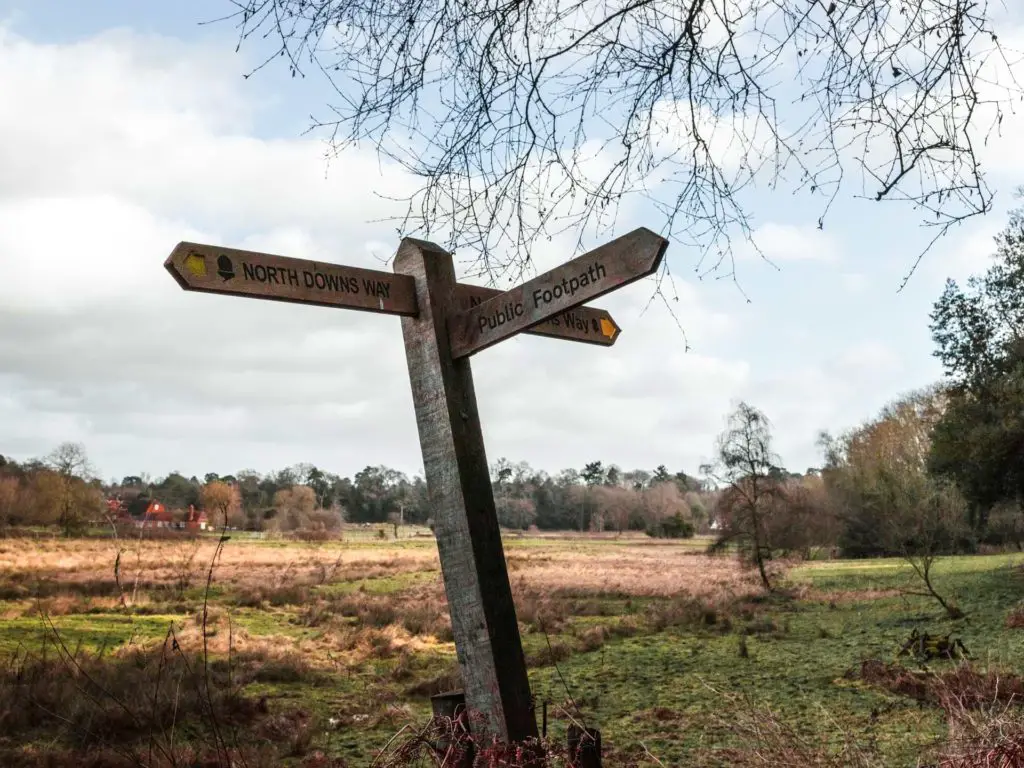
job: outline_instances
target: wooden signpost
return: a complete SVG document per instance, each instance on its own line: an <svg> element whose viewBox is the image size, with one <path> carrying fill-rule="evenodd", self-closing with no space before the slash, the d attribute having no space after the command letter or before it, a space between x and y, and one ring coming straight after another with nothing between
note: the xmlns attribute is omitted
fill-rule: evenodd
<svg viewBox="0 0 1024 768"><path fill-rule="evenodd" d="M520 742L539 736L496 512L468 357L515 334L525 333L605 346L613 345L621 331L607 312L580 305L657 270L669 241L642 227L507 292L457 283L452 255L431 242L403 238L390 273L186 242L178 244L164 265L185 290L189 290L402 315L402 328L428 492L467 708L480 719L474 727L504 742Z"/></svg>
<svg viewBox="0 0 1024 768"><path fill-rule="evenodd" d="M413 279L406 275L182 241L165 261L165 267L185 290L412 316L418 313ZM610 347L617 340L620 329L607 311L586 307L573 307L529 329L525 333ZM459 309L469 309L503 293L498 290L482 286L456 283L453 303Z"/></svg>

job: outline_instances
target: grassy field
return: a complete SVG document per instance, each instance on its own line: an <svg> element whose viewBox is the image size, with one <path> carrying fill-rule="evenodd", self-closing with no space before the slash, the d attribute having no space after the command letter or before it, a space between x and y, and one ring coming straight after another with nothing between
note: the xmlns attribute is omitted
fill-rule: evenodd
<svg viewBox="0 0 1024 768"><path fill-rule="evenodd" d="M427 721L430 695L458 685L453 644L435 546L428 536L382 541L375 534L347 535L345 541L310 544L233 537L218 549L218 542L0 539L0 654L7 660L0 695L0 764L9 765L80 765L85 754L148 758L205 743L234 742L279 765L365 765L404 726ZM879 765L911 766L947 735L947 712L887 673L862 674L867 659L890 663L913 630L962 638L977 670L1010 673L1024 663L1023 556L1007 555L949 558L938 566L937 585L953 594L967 616L949 621L933 601L903 593L913 583L909 569L898 560L816 562L775 570L784 593L766 598L753 574L740 569L731 556L706 557L701 541L669 542L630 537L507 536L506 552L534 694L549 706L549 736L560 743L570 715L602 730L607 765L735 765L765 749L765 724L819 760L856 745L877 755ZM931 670L953 669L954 661L928 662Z"/></svg>

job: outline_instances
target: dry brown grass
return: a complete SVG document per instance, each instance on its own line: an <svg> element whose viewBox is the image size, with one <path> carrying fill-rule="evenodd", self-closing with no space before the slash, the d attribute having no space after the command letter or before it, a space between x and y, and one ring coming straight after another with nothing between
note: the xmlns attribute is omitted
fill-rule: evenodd
<svg viewBox="0 0 1024 768"><path fill-rule="evenodd" d="M218 583L236 586L259 586L288 583L319 583L324 581L375 578L403 572L439 568L436 550L432 548L412 548L398 552L382 547L313 547L297 544L289 546L265 546L249 542L234 544L229 541L223 549L216 570ZM63 585L72 591L100 594L116 588L113 569L119 545L113 540L22 540L0 540L0 576L16 585L27 585L40 580ZM130 588L138 575L144 588L172 586L186 564L190 546L188 542L169 540L122 540L121 579ZM201 578L217 548L216 541L204 540L199 545L189 568L194 578Z"/></svg>
<svg viewBox="0 0 1024 768"><path fill-rule="evenodd" d="M299 544L269 547L245 542L227 542L215 568L214 583L223 591L208 608L205 639L195 602L183 601L172 583L181 576L173 566L173 558L185 559L180 541L145 541L122 556L122 584L132 585L138 571L140 588L131 605L137 611L193 612L194 617L178 630L178 641L185 652L200 654L205 646L214 657L257 655L276 665L283 655L305 659L310 668L352 674L373 660L387 660L390 680L437 692L450 681L450 672L412 669L416 655L432 658L454 655L451 624L435 548L420 547L397 550L386 545L311 547ZM729 615L740 601L759 591L757 583L730 558L715 558L642 542L598 548L576 540L552 541L539 550L510 547L507 551L521 631L561 635L528 654L529 666L551 665L578 652L594 652L613 639L682 626L728 632L732 625ZM112 576L113 542L21 541L16 553L0 549L0 569L22 569L7 589L24 592L23 611L54 616L117 609L120 599ZM300 638L274 630L257 635L231 622L231 613L242 607L286 615L288 623L317 630ZM217 544L203 542L191 562L207 569ZM635 597L668 598L643 609L632 604ZM575 618L605 616L606 622L573 623ZM405 582L400 577L417 572L434 574ZM365 580L394 578L369 590ZM192 586L201 587L207 575L200 571ZM343 591L328 587L348 583Z"/></svg>
<svg viewBox="0 0 1024 768"><path fill-rule="evenodd" d="M0 736L0 764L7 766L88 766L110 768L160 768L185 765L206 766L247 765L254 768L281 764L281 757L307 758L301 765L344 765L340 762L313 761L312 741L322 727L305 709L280 709L266 699L246 696L241 687L250 682L299 682L316 686L325 679L299 659L265 654L255 649L235 652L230 662L216 659L207 667L200 656L169 641L146 648L135 647L103 656L72 652L57 642L51 654L17 657L0 670L0 735L28 737L22 748L13 747L11 741ZM46 747L36 751L30 737L37 736Z"/></svg>
<svg viewBox="0 0 1024 768"><path fill-rule="evenodd" d="M435 547L335 542L319 547L294 542L281 547L237 540L226 542L214 573L214 587L204 624L201 592L216 542L122 541L121 584L130 591L139 578L132 610L167 613L175 617L176 654L197 660L207 648L220 681L231 658L234 690L247 683L317 686L328 680L358 679L374 694L340 693L333 719L359 729L391 723L396 731L411 715L400 706L404 696L420 698L459 686L446 599ZM515 601L530 666L557 664L576 654L596 651L617 638L681 627L705 633L784 635L789 623L769 619L780 600L865 601L897 594L894 590L818 592L805 585L790 595L763 596L754 574L741 568L733 557L710 557L683 546L628 539L598 545L586 538L558 536L537 543L509 541L506 551ZM14 619L41 612L50 616L116 612L122 607L113 569L116 541L0 540L0 615ZM976 745L982 727L981 702L1022 695L1019 680L974 677L966 667L943 683L959 697L944 704L932 682L885 665L862 674L881 688L921 698L923 703L946 707L951 717L958 701L964 739ZM790 764L826 766L879 764L852 748L838 756L816 740L806 743L768 715L752 713L737 735L760 739L734 752L735 765ZM273 742L276 755L308 752L313 719L304 711L251 712L253 704L226 690L220 702L227 720L251 718L253 736ZM94 667L105 683L129 696L156 672L163 639L140 639L105 656L110 671ZM92 717L74 676L60 682L45 669L32 693L45 706L54 706L78 728ZM0 698L0 765L4 765L3 721L29 732L33 727L10 699ZM97 715L130 741L146 729L124 719L115 707L101 709ZM643 713L669 729L678 727L680 713L662 708ZM53 719L48 724L63 733L61 746L89 744ZM143 725L166 723L166 702ZM1016 625L1022 609L1007 616L1007 627ZM133 703L147 713L153 708L148 699ZM190 585L187 598L180 587L184 572Z"/></svg>
<svg viewBox="0 0 1024 768"><path fill-rule="evenodd" d="M757 589L753 579L730 558L712 558L665 546L645 545L642 540L622 546L578 548L572 539L552 539L551 546L538 551L511 548L506 554L512 579L538 591L568 595L699 596L748 593ZM432 547L407 548L397 551L384 545L346 547L343 543L320 547L295 545L275 546L227 542L217 565L218 583L244 587L370 579L417 571L440 570L436 550ZM114 582L113 566L118 544L112 540L57 540L0 540L0 572L22 584L44 579L73 586L91 584L95 595ZM170 584L189 558L189 544L177 541L122 540L121 570L123 583L130 586L138 573L146 586ZM205 540L199 544L190 568L201 576L216 550L216 541Z"/></svg>
<svg viewBox="0 0 1024 768"><path fill-rule="evenodd" d="M220 600L234 606L262 609L298 608L297 623L334 632L393 628L432 642L452 642L451 625L435 547L340 546L312 547L300 544L274 546L228 541L215 568L215 583L229 594ZM713 558L678 548L653 545L640 541L597 548L578 539L554 539L542 549L509 547L507 554L518 616L525 632L558 632L574 617L618 614L636 597L672 598L660 615L647 617L654 629L681 624L714 624L721 607L759 592L756 580L731 558ZM119 543L109 540L20 540L15 543L0 541L0 571L5 611L15 616L43 612L55 616L118 609L121 596L112 570ZM180 602L183 567L192 572L187 579L194 588L203 585L216 542L121 541L120 588L137 591L130 602L134 611L156 610L177 599L176 608L189 609ZM362 586L341 595L317 589L326 585L405 576L418 572L432 573L434 577L396 584L393 591L374 595ZM608 604L611 597L625 601L625 607Z"/></svg>
<svg viewBox="0 0 1024 768"><path fill-rule="evenodd" d="M514 584L545 593L566 596L672 597L681 595L712 598L737 597L757 593L759 588L754 574L741 568L734 558L711 557L676 548L638 545L603 548L590 547L584 550L546 548L537 552L512 551L508 555L510 576Z"/></svg>
<svg viewBox="0 0 1024 768"><path fill-rule="evenodd" d="M860 670L848 672L847 677L858 677L868 683L901 695L939 706L948 713L961 713L971 710L984 709L992 705L1001 706L1024 706L1024 680L1017 674L1000 672L995 670L980 670L969 662L963 662L952 668L937 672L928 670L908 669L900 664L873 659L862 661Z"/></svg>

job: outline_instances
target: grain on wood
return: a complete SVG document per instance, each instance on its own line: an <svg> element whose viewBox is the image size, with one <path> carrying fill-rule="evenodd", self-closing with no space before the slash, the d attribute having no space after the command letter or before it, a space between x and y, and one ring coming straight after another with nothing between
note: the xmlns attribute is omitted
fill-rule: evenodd
<svg viewBox="0 0 1024 768"><path fill-rule="evenodd" d="M613 346L622 330L606 310L579 305L523 331L524 334L541 336L607 347ZM502 294L502 291L492 288L461 283L457 283L455 297L456 311L464 311Z"/></svg>
<svg viewBox="0 0 1024 768"><path fill-rule="evenodd" d="M393 273L189 242L181 242L163 264L185 290L401 315L417 315L414 284L411 278Z"/></svg>
<svg viewBox="0 0 1024 768"><path fill-rule="evenodd" d="M641 227L582 255L521 285L467 310L454 313L448 320L448 331L453 357L457 359L473 354L568 310L612 291L654 272L661 262L669 241L646 228Z"/></svg>
<svg viewBox="0 0 1024 768"><path fill-rule="evenodd" d="M406 238L400 245L394 264L395 272L414 278L420 315L401 319L426 479L454 637L468 709L483 716L482 730L504 741L520 741L538 736L526 668L496 512L469 361L451 359L445 322L454 298L456 283L452 256L432 243Z"/></svg>

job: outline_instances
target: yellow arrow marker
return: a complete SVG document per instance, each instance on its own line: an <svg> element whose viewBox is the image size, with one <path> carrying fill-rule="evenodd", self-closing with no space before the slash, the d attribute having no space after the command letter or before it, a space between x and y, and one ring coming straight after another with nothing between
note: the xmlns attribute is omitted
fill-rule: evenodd
<svg viewBox="0 0 1024 768"><path fill-rule="evenodd" d="M617 326L610 319L604 318L600 318L601 333L608 338L613 338L618 330Z"/></svg>
<svg viewBox="0 0 1024 768"><path fill-rule="evenodd" d="M207 272L206 269L206 260L202 255L195 253L190 253L184 260L184 265L186 269L194 275L200 277L205 277Z"/></svg>

